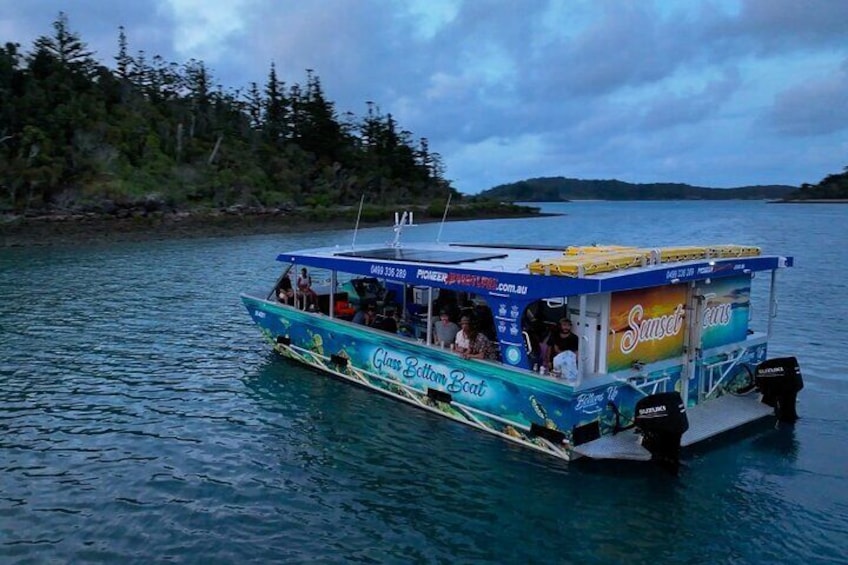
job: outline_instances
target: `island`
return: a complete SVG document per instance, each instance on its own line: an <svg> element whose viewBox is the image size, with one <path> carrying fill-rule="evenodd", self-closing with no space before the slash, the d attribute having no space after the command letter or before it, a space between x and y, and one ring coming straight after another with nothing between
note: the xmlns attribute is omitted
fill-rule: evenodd
<svg viewBox="0 0 848 565"><path fill-rule="evenodd" d="M720 189L693 186L681 183L630 183L618 180L585 180L561 177L541 177L497 186L481 193L480 197L516 202L560 202L574 200L734 200L738 199L753 200L765 200L785 198L798 188L797 187L782 185L750 186Z"/></svg>
<svg viewBox="0 0 848 565"><path fill-rule="evenodd" d="M845 166L842 173L828 175L818 183L814 185L808 184L804 184L797 190L789 194L780 201L783 203L848 203L848 166Z"/></svg>
<svg viewBox="0 0 848 565"><path fill-rule="evenodd" d="M37 38L28 52L8 41L0 49L0 245L25 245L77 239L245 233L336 228L387 221L397 209L414 210L419 221L440 221L450 200L450 218L527 216L537 214L539 209L462 195L447 180L442 159L425 137L417 138L371 100L366 102L364 115L337 111L314 70L306 69L305 83L283 81L271 62L265 82L231 90L218 86L212 70L200 60L174 63L140 51L132 55L125 29L118 29L113 69L98 61L72 26L66 13L59 13L51 33Z"/></svg>

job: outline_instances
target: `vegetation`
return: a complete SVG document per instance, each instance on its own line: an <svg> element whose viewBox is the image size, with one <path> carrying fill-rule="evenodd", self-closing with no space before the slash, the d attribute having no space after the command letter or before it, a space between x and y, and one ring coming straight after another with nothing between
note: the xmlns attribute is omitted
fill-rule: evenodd
<svg viewBox="0 0 848 565"><path fill-rule="evenodd" d="M180 65L140 52L132 56L123 27L119 32L113 70L97 62L77 33L70 30L67 15L60 13L51 35L38 38L29 53L23 53L18 44L6 43L0 50L0 212L31 216L59 211L110 214L129 207L147 212L236 207L291 210L298 207L321 210L357 204L364 193L366 202L436 205L440 212L450 194L456 203L463 199L447 182L439 154L431 151L426 137L414 141L411 132L402 129L391 114L382 114L376 104L368 101L364 118L348 113L339 118L316 73L307 69L305 84L285 85L271 63L264 85L253 83L243 90L226 90L216 85L212 72L202 61L192 60Z"/></svg>
<svg viewBox="0 0 848 565"><path fill-rule="evenodd" d="M775 199L784 197L793 191L796 187L786 186L754 186L726 189L715 189L671 183L634 184L616 180L582 180L559 177L531 179L498 186L481 193L481 197L510 201L541 202L596 199L605 200L717 200L740 199Z"/></svg>
<svg viewBox="0 0 848 565"><path fill-rule="evenodd" d="M848 167L845 167L843 173L829 175L815 185L803 184L799 190L793 192L785 197L784 201L826 200L848 200Z"/></svg>

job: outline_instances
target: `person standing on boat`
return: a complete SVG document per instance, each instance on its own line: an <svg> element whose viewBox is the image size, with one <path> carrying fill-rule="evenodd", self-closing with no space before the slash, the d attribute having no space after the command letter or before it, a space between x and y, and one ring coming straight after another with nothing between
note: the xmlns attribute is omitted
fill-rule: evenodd
<svg viewBox="0 0 848 565"><path fill-rule="evenodd" d="M456 337L460 330L459 326L450 320L449 312L444 308L440 313L439 320L435 321L433 325L433 332L435 339L435 344L439 345L442 347L447 347L455 342Z"/></svg>
<svg viewBox="0 0 848 565"><path fill-rule="evenodd" d="M299 292L305 301L304 308L309 304L313 305L317 304L317 295L311 287L312 281L305 267L301 269L301 274L298 278L297 285Z"/></svg>
<svg viewBox="0 0 848 565"><path fill-rule="evenodd" d="M472 323L470 317L464 315L460 321L460 331L456 334L455 343L455 350L465 359L473 358L476 359L482 359L491 358L491 343L488 338L477 330Z"/></svg>
<svg viewBox="0 0 848 565"><path fill-rule="evenodd" d="M548 369L553 369L554 362L554 358L561 353L568 351L572 352L576 355L579 344L579 339L572 331L572 322L567 318L563 318L559 320L559 329L552 332L548 342L548 354L547 365Z"/></svg>

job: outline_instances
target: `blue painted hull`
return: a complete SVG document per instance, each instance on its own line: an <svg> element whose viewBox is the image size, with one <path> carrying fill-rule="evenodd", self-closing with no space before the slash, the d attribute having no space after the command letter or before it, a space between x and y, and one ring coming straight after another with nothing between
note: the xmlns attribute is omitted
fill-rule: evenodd
<svg viewBox="0 0 848 565"><path fill-rule="evenodd" d="M572 459L572 435L574 427L598 421L601 434L613 433L618 409L620 425L632 423L633 407L645 393L622 381L607 381L599 387L574 389L564 381L546 377L497 363L463 359L450 351L428 346L415 340L320 315L316 315L275 303L244 295L243 300L251 316L278 352L287 357L414 405L443 415L540 451L565 459ZM644 379L658 391L679 389L681 366L644 375ZM428 394L428 388L450 395L450 402L445 402L446 396L432 393ZM539 433L539 427L557 431L562 434Z"/></svg>

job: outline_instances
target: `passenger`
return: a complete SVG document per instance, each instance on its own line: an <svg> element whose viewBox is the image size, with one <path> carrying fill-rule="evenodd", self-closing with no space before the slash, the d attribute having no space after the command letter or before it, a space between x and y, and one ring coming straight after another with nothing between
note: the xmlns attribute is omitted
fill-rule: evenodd
<svg viewBox="0 0 848 565"><path fill-rule="evenodd" d="M361 302L359 308L351 321L357 324L369 326L373 326L376 316L376 310L375 306L372 302L364 306Z"/></svg>
<svg viewBox="0 0 848 565"><path fill-rule="evenodd" d="M491 343L488 338L477 330L472 323L470 317L464 315L460 321L460 330L457 334L455 340L455 349L465 359L473 358L476 359L489 359L493 358Z"/></svg>
<svg viewBox="0 0 848 565"><path fill-rule="evenodd" d="M550 348L548 344L554 332L558 331L557 324L549 324L542 321L537 334L539 341L539 361L540 365L547 367L547 363L548 361Z"/></svg>
<svg viewBox="0 0 848 565"><path fill-rule="evenodd" d="M567 318L562 318L559 322L559 329L552 331L548 341L547 364L548 369L553 369L553 359L559 354L568 351L572 352L576 354L578 350L579 340L576 334L572 333L572 326L571 321Z"/></svg>
<svg viewBox="0 0 848 565"><path fill-rule="evenodd" d="M440 313L439 320L434 321L433 328L434 343L442 347L447 347L455 342L457 334L460 330L459 326L450 320L448 310L444 309Z"/></svg>
<svg viewBox="0 0 848 565"><path fill-rule="evenodd" d="M398 322L398 327L397 334L401 336L408 337L415 337L414 330L408 320L402 319Z"/></svg>
<svg viewBox="0 0 848 565"><path fill-rule="evenodd" d="M386 308L385 315L379 324L379 329L395 334L398 333L398 322L396 310L393 308Z"/></svg>
<svg viewBox="0 0 848 565"><path fill-rule="evenodd" d="M317 304L317 295L311 287L312 283L311 276L310 277L307 270L305 267L301 269L301 274L298 278L297 283L298 291L304 299L304 308L310 304L314 305Z"/></svg>
<svg viewBox="0 0 848 565"><path fill-rule="evenodd" d="M278 287L277 296L279 302L286 304L293 304L294 293L291 280L287 272L281 280Z"/></svg>
<svg viewBox="0 0 848 565"><path fill-rule="evenodd" d="M544 365L547 363L547 341L550 337L543 321L535 317L532 314L524 318L522 332L528 352L528 356L531 366ZM527 313L531 312L528 307Z"/></svg>
<svg viewBox="0 0 848 565"><path fill-rule="evenodd" d="M474 304L474 316L478 330L491 340L495 340L497 336L494 317L492 311L487 305L481 304Z"/></svg>
<svg viewBox="0 0 848 565"><path fill-rule="evenodd" d="M440 289L438 297L434 302L434 309L440 312L443 310L447 312L451 320L458 319L460 315L460 310L457 301L457 295L455 291L447 289ZM446 343L452 343L452 339L451 341Z"/></svg>

